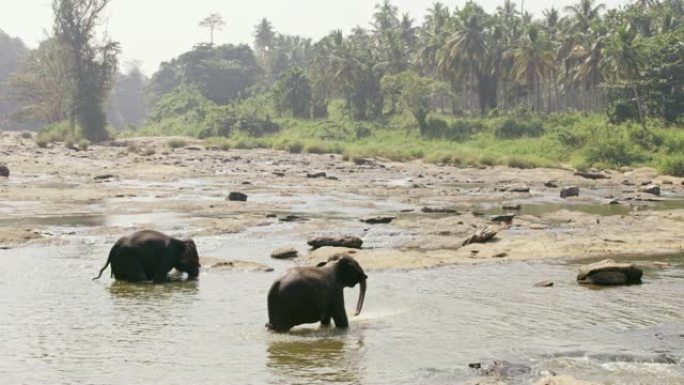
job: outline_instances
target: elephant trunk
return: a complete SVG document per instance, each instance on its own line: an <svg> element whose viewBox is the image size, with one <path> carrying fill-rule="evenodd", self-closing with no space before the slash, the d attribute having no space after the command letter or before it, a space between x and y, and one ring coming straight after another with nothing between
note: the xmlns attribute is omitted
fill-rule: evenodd
<svg viewBox="0 0 684 385"><path fill-rule="evenodd" d="M366 285L366 279L364 279L360 281L360 288L358 300L355 313L354 315L357 316L359 315L362 309L364 301L367 286Z"/></svg>

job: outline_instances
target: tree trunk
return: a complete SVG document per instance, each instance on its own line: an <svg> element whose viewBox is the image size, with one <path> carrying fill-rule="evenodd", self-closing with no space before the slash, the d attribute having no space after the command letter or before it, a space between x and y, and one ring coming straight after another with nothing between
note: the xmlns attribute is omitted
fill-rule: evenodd
<svg viewBox="0 0 684 385"><path fill-rule="evenodd" d="M636 84L633 85L633 90L637 106L637 108L639 116L640 123L642 127L643 130L647 130L646 126L641 105L641 102L638 90Z"/></svg>

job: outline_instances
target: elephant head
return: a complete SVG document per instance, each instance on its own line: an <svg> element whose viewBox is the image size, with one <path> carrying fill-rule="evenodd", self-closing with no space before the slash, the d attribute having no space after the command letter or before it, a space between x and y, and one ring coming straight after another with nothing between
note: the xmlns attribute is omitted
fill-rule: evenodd
<svg viewBox="0 0 684 385"><path fill-rule="evenodd" d="M336 264L335 269L336 279L338 283L344 287L354 287L358 282L360 285L360 290L355 313L354 316L359 315L362 309L366 291L366 284L367 276L357 261L348 255L332 256L327 262Z"/></svg>
<svg viewBox="0 0 684 385"><path fill-rule="evenodd" d="M179 259L178 264L175 268L181 271L187 272L189 278L194 279L199 276L199 269L201 265L199 261L199 256L197 250L196 243L191 239L183 240Z"/></svg>

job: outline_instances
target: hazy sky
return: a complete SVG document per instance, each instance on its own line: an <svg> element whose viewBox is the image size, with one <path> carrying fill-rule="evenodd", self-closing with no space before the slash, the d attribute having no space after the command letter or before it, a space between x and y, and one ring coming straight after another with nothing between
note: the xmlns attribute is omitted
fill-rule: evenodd
<svg viewBox="0 0 684 385"><path fill-rule="evenodd" d="M210 13L216 12L222 15L227 24L215 37L215 43L252 43L252 34L255 26L261 18L265 17L271 21L279 33L296 34L317 39L334 29L342 29L346 32L358 25L367 27L374 9L375 0L113 0L106 12L106 26L112 39L121 42L123 50L123 61L140 60L145 73L151 74L157 69L160 62L168 60L189 49L198 42L208 41L208 32L198 26L198 22ZM51 0L0 0L0 28L10 35L21 38L31 47L35 47L51 28L52 24ZM409 12L417 23L421 22L426 8L433 4L435 0L392 0L402 12ZM527 0L524 7L535 14L552 5L561 8L573 2L572 0L541 1L536 0ZM504 0L480 0L485 10L492 11ZM466 0L447 0L442 2L452 8L463 5ZM626 3L626 0L602 0L607 6L612 7Z"/></svg>

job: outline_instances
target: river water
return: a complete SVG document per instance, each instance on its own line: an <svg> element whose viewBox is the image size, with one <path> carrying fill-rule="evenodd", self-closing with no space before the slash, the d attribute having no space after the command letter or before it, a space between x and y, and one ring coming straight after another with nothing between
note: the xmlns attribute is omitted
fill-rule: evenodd
<svg viewBox="0 0 684 385"><path fill-rule="evenodd" d="M286 335L267 331L266 293L273 280L294 263L268 260L262 249L270 249L268 240L251 241L248 235L233 235L223 238L196 238L203 255L233 254L233 258L259 261L274 266L275 272L266 273L205 270L197 282L176 282L164 285L115 283L107 275L98 281L90 281L104 262L109 247L78 236L56 245L0 251L0 293L0 383L15 384L409 384L460 384L482 375L467 364L504 360L514 365L506 381L512 384L528 384L551 372L609 384L684 384L684 258L672 258L673 268L646 271L643 285L596 290L575 283L576 265L559 262L511 263L448 267L428 270L369 272L368 291L362 315L352 318L349 330L321 329L314 325L296 328ZM358 288L346 290L348 310L354 307ZM554 281L553 288L536 288L533 283L544 280Z"/></svg>

